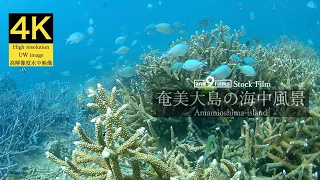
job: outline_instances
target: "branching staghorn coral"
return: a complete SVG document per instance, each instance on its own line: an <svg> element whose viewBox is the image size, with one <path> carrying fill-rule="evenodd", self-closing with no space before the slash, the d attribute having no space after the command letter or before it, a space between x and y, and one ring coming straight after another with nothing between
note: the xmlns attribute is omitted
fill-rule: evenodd
<svg viewBox="0 0 320 180"><path fill-rule="evenodd" d="M157 51L150 51L150 53L142 55L143 64L137 66L138 75L142 82L139 86L134 82L136 88L125 88L121 86L122 94L127 97L125 101L133 104L128 114L133 117L138 117L130 120L136 127L144 126L146 120L150 119L154 122L163 121L159 126L176 126L175 119L154 118L149 116L152 112L148 105L151 103L150 96L151 90L156 89L179 89L186 90L192 88L194 79L204 79L207 74L205 71L201 70L194 73L183 70L173 72L169 70L169 66L175 62L184 62L190 58L207 59L208 65L207 70L212 70L222 64L227 64L233 68L233 74L228 78L238 82L257 81L263 81L271 84L271 88L279 90L286 89L300 89L309 90L310 104L309 114L315 119L320 117L320 89L319 85L320 81L320 74L319 70L320 64L319 58L313 49L304 45L299 42L283 36L274 46L268 45L264 47L261 45L249 47L239 43L242 33L237 31L232 35L229 34L230 27L221 24L216 26L216 29L210 32L197 33L188 40L180 39L172 43L172 46L177 43L183 43L189 45L189 52L183 57L166 58L157 56ZM198 125L201 125L201 133L209 134L210 129L214 129L217 127L226 127L225 133L234 131L227 126L236 125L235 118L221 117L216 118L209 118L197 119ZM256 77L248 77L241 74L236 69L236 64L230 57L232 53L238 54L242 60L249 55L254 58L259 62L254 67L257 73ZM300 122L302 118L292 118L289 123ZM233 40L228 44L225 37ZM178 123L186 125L189 123L181 123L185 121L183 120ZM143 102L137 96L143 97ZM262 164L257 163L257 166L251 167L258 167ZM238 152L231 152L237 156ZM163 138L163 133L158 136ZM185 134L188 133L184 127ZM265 147L263 143L260 148ZM144 90L141 90L141 85Z"/></svg>
<svg viewBox="0 0 320 180"><path fill-rule="evenodd" d="M18 163L17 157L26 153L31 153L35 150L41 148L41 143L46 137L46 133L50 132L50 127L55 127L55 133L59 132L63 132L63 128L67 128L73 119L80 121L82 117L82 110L77 105L73 104L73 94L70 90L68 83L55 81L49 84L37 84L28 92L21 92L17 90L10 93L2 94L0 97L0 179L13 176L15 172L18 172L22 165ZM55 109L51 107L58 102L64 105L64 109Z"/></svg>
<svg viewBox="0 0 320 180"><path fill-rule="evenodd" d="M47 157L62 167L65 173L75 179L121 179L126 178L137 179L141 178L140 160L151 165L155 171L157 176L161 178L168 179L171 174L166 164L149 154L149 150L146 145L149 141L148 136L144 128L139 128L133 135L129 132L122 119L123 111L127 106L127 104L122 105L120 108L116 109L115 98L116 90L114 87L109 97L107 95L103 87L98 83L98 93L90 89L88 95L94 99L95 103L89 103L88 106L92 108L100 108L105 113L92 119L92 122L95 123L96 128L95 129L96 139L94 140L87 136L79 123L76 124L74 131L81 140L74 143L78 148L72 152L72 161L67 158L63 161L59 159L49 152L46 153ZM120 167L120 159L126 159L126 161L130 161L132 166L132 174L126 175L125 174Z"/></svg>
<svg viewBox="0 0 320 180"><path fill-rule="evenodd" d="M192 157L193 161L186 157L193 152L201 151L204 147L203 142L197 135L193 129L192 120L188 118L190 135L195 137L195 139L186 138L185 140L179 141L174 134L173 127L170 128L171 134L171 142L172 150L168 151L165 149L156 153L155 141L157 136L148 121L150 136L143 127L136 130L133 135L129 132L123 121L125 117L124 111L128 104L120 105L116 104L115 97L116 91L115 87L111 92L109 97L102 86L98 84L98 91L89 90L89 96L95 100L95 103L89 103L88 106L92 108L98 108L102 109L104 113L90 120L95 124L95 139L89 138L79 122L77 122L73 132L77 135L80 140L74 143L77 147L72 153L72 159L67 158L63 161L58 158L50 152L46 152L47 158L58 164L67 175L74 179L140 179L144 178L148 179L179 179L183 180L206 179L222 179L226 177L238 180L241 176L241 166L233 164L226 159L215 160L208 162L208 165L204 166L204 157ZM131 170L127 170L131 164ZM195 142L190 144L190 140Z"/></svg>
<svg viewBox="0 0 320 180"><path fill-rule="evenodd" d="M259 179L263 176L272 176L276 179L281 179L285 178L290 179L313 179L317 177L317 173L319 170L319 160L320 156L319 149L319 140L318 136L319 128L317 124L319 123L319 118L311 117L298 122L288 118L269 118L269 117L264 120L260 118L251 119L251 121L255 120L255 128L251 130L251 127L247 121L244 121L241 131L241 138L244 143L244 147L239 144L229 144L233 150L229 150L225 149L224 158L230 159L233 162L240 162L245 170L241 171L243 172L244 179ZM243 154L245 155L243 159Z"/></svg>

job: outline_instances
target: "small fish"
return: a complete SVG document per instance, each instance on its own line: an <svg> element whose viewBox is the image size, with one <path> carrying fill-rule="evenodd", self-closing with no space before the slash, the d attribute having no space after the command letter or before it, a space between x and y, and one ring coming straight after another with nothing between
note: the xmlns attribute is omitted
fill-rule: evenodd
<svg viewBox="0 0 320 180"><path fill-rule="evenodd" d="M98 60L94 59L89 61L89 65L94 65L98 62L96 61Z"/></svg>
<svg viewBox="0 0 320 180"><path fill-rule="evenodd" d="M86 94L85 90L82 85L83 84L79 84L80 86L80 90L85 97L86 95Z"/></svg>
<svg viewBox="0 0 320 180"><path fill-rule="evenodd" d="M211 149L214 149L216 145L215 144L216 139L214 135L210 135L207 140L206 145L204 149L204 166L205 164L206 159L209 157L209 153L213 150Z"/></svg>
<svg viewBox="0 0 320 180"><path fill-rule="evenodd" d="M69 44L77 43L76 44L80 42L80 41L84 39L85 35L80 32L76 32L76 33L71 34L67 40L66 38L66 46L69 42Z"/></svg>
<svg viewBox="0 0 320 180"><path fill-rule="evenodd" d="M94 28L91 26L90 25L87 29L87 33L91 35L95 32Z"/></svg>
<svg viewBox="0 0 320 180"><path fill-rule="evenodd" d="M182 35L183 34L187 31L184 29L180 29L178 32L178 34Z"/></svg>
<svg viewBox="0 0 320 180"><path fill-rule="evenodd" d="M210 20L204 19L206 20L202 20L199 22L199 26L203 27L211 25L211 20Z"/></svg>
<svg viewBox="0 0 320 180"><path fill-rule="evenodd" d="M131 46L135 46L137 44L137 40L133 40L135 41L132 41Z"/></svg>
<svg viewBox="0 0 320 180"><path fill-rule="evenodd" d="M234 61L234 62L239 63L242 61L240 57L236 54L232 54L230 58Z"/></svg>
<svg viewBox="0 0 320 180"><path fill-rule="evenodd" d="M250 48L250 41L247 41L245 44L247 48Z"/></svg>
<svg viewBox="0 0 320 180"><path fill-rule="evenodd" d="M86 46L92 45L93 43L93 38L90 38L87 43Z"/></svg>
<svg viewBox="0 0 320 180"><path fill-rule="evenodd" d="M197 59L190 59L188 60L184 63L182 68L188 71L195 71L207 65L206 64L206 63Z"/></svg>
<svg viewBox="0 0 320 180"><path fill-rule="evenodd" d="M238 10L242 10L244 6L243 2L239 2L237 8Z"/></svg>
<svg viewBox="0 0 320 180"><path fill-rule="evenodd" d="M127 66L119 70L117 74L120 76L125 77L133 77L131 76L135 75L135 71L133 67L131 66Z"/></svg>
<svg viewBox="0 0 320 180"><path fill-rule="evenodd" d="M61 72L62 77L63 76L67 76L65 77L71 76L71 73L68 71L65 71Z"/></svg>
<svg viewBox="0 0 320 180"><path fill-rule="evenodd" d="M252 10L249 15L252 21L253 20L257 17L255 17L255 14Z"/></svg>
<svg viewBox="0 0 320 180"><path fill-rule="evenodd" d="M273 8L274 11L276 8L275 2L273 2L273 6L272 4Z"/></svg>
<svg viewBox="0 0 320 180"><path fill-rule="evenodd" d="M218 67L217 67L214 71L210 73L210 76L212 76L219 79L224 79L230 76L232 72L232 69L227 65L222 65Z"/></svg>
<svg viewBox="0 0 320 180"><path fill-rule="evenodd" d="M313 46L314 44L312 40L310 39L307 40L308 45Z"/></svg>
<svg viewBox="0 0 320 180"><path fill-rule="evenodd" d="M94 67L94 68L98 70L102 70L103 68L103 66L101 64Z"/></svg>
<svg viewBox="0 0 320 180"><path fill-rule="evenodd" d="M201 93L206 94L210 92L212 92L216 90L217 88L213 85L209 87L207 86L203 87L199 90L201 90Z"/></svg>
<svg viewBox="0 0 320 180"><path fill-rule="evenodd" d="M243 60L245 64L250 65L254 65L258 63L258 61L253 58L249 56L247 57Z"/></svg>
<svg viewBox="0 0 320 180"><path fill-rule="evenodd" d="M50 71L46 70L44 70L44 74L46 75L50 75L52 73Z"/></svg>
<svg viewBox="0 0 320 180"><path fill-rule="evenodd" d="M95 57L97 58L96 59L97 61L103 58L104 57L99 55Z"/></svg>
<svg viewBox="0 0 320 180"><path fill-rule="evenodd" d="M104 51L104 48L100 48L99 51L102 52Z"/></svg>
<svg viewBox="0 0 320 180"><path fill-rule="evenodd" d="M21 67L20 70L20 72L25 73L27 72L25 71L27 71L25 67Z"/></svg>
<svg viewBox="0 0 320 180"><path fill-rule="evenodd" d="M307 7L313 9L317 9L317 6L315 2L314 1L310 1L307 3Z"/></svg>
<svg viewBox="0 0 320 180"><path fill-rule="evenodd" d="M91 77L93 78L89 78L89 79L85 81L85 83L88 87L89 84L89 86L97 83L97 78L95 77Z"/></svg>
<svg viewBox="0 0 320 180"><path fill-rule="evenodd" d="M103 3L102 6L102 7L106 9L108 6L108 4L107 3Z"/></svg>
<svg viewBox="0 0 320 180"><path fill-rule="evenodd" d="M181 70L184 64L185 63L180 62L176 62L173 64L172 65L170 68L170 70L175 71Z"/></svg>
<svg viewBox="0 0 320 180"><path fill-rule="evenodd" d="M56 112L59 111L63 110L63 105L60 103L56 103L52 105L49 109Z"/></svg>
<svg viewBox="0 0 320 180"><path fill-rule="evenodd" d="M177 44L175 45L168 51L166 55L174 57L184 56L188 51L188 46L184 44Z"/></svg>
<svg viewBox="0 0 320 180"><path fill-rule="evenodd" d="M147 7L148 9L152 9L153 7L153 5L152 4L148 4Z"/></svg>
<svg viewBox="0 0 320 180"><path fill-rule="evenodd" d="M123 59L123 58L126 56L123 55L119 56L117 60L118 60L118 61Z"/></svg>
<svg viewBox="0 0 320 180"><path fill-rule="evenodd" d="M126 46L122 46L115 51L112 53L119 54L127 54L125 53L129 52L130 48L129 48Z"/></svg>
<svg viewBox="0 0 320 180"><path fill-rule="evenodd" d="M180 28L185 24L183 24L180 22L174 22L173 25L175 27Z"/></svg>
<svg viewBox="0 0 320 180"><path fill-rule="evenodd" d="M231 38L229 36L225 35L224 37L223 35L223 40L229 45L233 44L232 43Z"/></svg>
<svg viewBox="0 0 320 180"><path fill-rule="evenodd" d="M148 24L150 25L146 26L145 31L148 35L152 35L156 33L157 33L157 31L154 24Z"/></svg>
<svg viewBox="0 0 320 180"><path fill-rule="evenodd" d="M261 43L259 39L255 38L252 39L252 40L257 46L261 46Z"/></svg>
<svg viewBox="0 0 320 180"><path fill-rule="evenodd" d="M91 17L89 20L89 25L93 25L94 23Z"/></svg>
<svg viewBox="0 0 320 180"><path fill-rule="evenodd" d="M246 33L246 29L244 25L241 26L241 31L244 36Z"/></svg>
<svg viewBox="0 0 320 180"><path fill-rule="evenodd" d="M240 71L241 73L245 74L245 76L253 77L257 75L255 70L252 66L248 65L244 65L242 66L238 65L237 67Z"/></svg>
<svg viewBox="0 0 320 180"><path fill-rule="evenodd" d="M121 36L117 38L116 37L115 44L122 44L125 40L126 42L126 36Z"/></svg>
<svg viewBox="0 0 320 180"><path fill-rule="evenodd" d="M171 25L167 23L160 23L156 25L155 26L156 30L161 33L166 34L170 34L174 32L174 29L172 29Z"/></svg>

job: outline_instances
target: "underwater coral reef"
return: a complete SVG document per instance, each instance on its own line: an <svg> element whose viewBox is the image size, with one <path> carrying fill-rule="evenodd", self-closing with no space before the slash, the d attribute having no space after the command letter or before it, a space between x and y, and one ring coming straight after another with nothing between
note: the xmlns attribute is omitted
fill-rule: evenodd
<svg viewBox="0 0 320 180"><path fill-rule="evenodd" d="M188 46L188 52L183 56L173 57L160 55L158 51L153 49L141 55L142 63L136 66L137 78L132 80L130 84L124 84L121 79L117 80L119 89L113 88L109 93L98 83L96 90L88 89L89 97L94 100L88 104L88 108L96 109L92 115L92 122L95 127L92 133L79 123L75 125L73 132L78 136L78 140L74 142L75 146L71 156L61 160L52 152L46 152L46 157L61 166L63 172L73 179L244 179L317 179L319 170L320 144L319 136L320 104L320 61L314 50L297 41L284 36L274 45L265 45L247 46L238 42L242 35L241 31L235 31L231 32L231 28L221 22L214 30L207 32L197 32L188 39L179 39L171 44L171 48L176 44L184 44ZM241 82L252 81L262 81L271 84L273 89L291 89L308 90L310 102L308 117L193 117L186 115L179 117L166 118L153 116L152 99L153 90L159 89L178 90L193 89L195 79L205 79L211 71L222 65L227 65L233 70L228 79ZM239 63L234 60L235 54L241 59L251 57L259 62L252 66L256 72L254 76L248 76L238 71ZM206 67L192 71L183 69L174 70L170 68L174 63L179 62L183 63L191 59L197 59L206 61Z"/></svg>

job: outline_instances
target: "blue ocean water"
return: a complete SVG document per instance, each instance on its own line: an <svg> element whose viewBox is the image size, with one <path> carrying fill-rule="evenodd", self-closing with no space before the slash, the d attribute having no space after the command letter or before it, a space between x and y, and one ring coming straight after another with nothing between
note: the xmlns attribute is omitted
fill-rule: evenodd
<svg viewBox="0 0 320 180"><path fill-rule="evenodd" d="M133 40L138 40L138 45L131 47L131 52L126 55L125 59L129 62L139 62L139 56L148 45L155 49L167 50L169 43L182 36L176 33L168 35L162 34L148 35L144 32L144 28L151 23L167 22L172 24L177 21L185 24L186 34L192 34L196 31L208 30L221 21L234 29L240 29L242 24L246 29L249 38L258 38L263 44L272 43L282 35L296 38L305 44L309 38L314 42L315 46L319 46L320 32L320 25L316 25L320 18L320 11L316 9L311 9L306 6L308 1L289 0L283 1L262 0L258 1L250 0L243 1L235 0L224 1L220 0L206 0L202 1L192 0L161 0L161 5L155 0L127 1L123 0L111 1L95 0L91 1L87 0L72 1L46 0L42 1L38 0L19 1L15 0L1 0L0 5L0 34L1 42L0 47L2 58L0 72L9 72L19 80L19 87L28 88L33 84L45 81L77 79L87 74L96 75L102 74L95 69L88 66L88 62L95 57L100 48L104 48L103 57L103 62L116 62L118 56L111 53L120 46L114 44L115 38L121 35L128 36L125 45L129 46ZM37 67L33 68L27 68L27 73L20 73L20 68L8 67L8 13L16 12L50 12L54 13L54 67L46 68ZM77 44L65 45L66 40L73 32L81 32L86 34L86 39ZM95 33L90 36L87 32L89 17L94 20ZM204 19L212 20L212 25L208 27L199 27L198 22ZM68 77L60 76L61 71L71 71L72 76ZM91 38L95 39L93 45L85 47L86 43ZM103 72L110 72L112 66L104 66ZM249 14L252 10L255 15L255 19L251 20ZM243 10L238 9L238 3L243 3ZM43 70L50 71L51 75L44 75ZM147 4L153 4L152 10L147 8ZM139 37L134 37L137 32L142 32ZM105 9L102 4L108 4ZM247 38L243 38L244 43Z"/></svg>

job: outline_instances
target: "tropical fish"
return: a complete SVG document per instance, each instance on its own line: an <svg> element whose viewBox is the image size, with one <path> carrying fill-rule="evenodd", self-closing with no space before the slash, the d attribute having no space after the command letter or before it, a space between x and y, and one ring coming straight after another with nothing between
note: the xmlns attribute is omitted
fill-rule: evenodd
<svg viewBox="0 0 320 180"><path fill-rule="evenodd" d="M261 46L261 43L259 39L255 38L252 39L252 40L257 46Z"/></svg>
<svg viewBox="0 0 320 180"><path fill-rule="evenodd" d="M21 67L20 72L25 73L27 72L25 71L27 71L25 67Z"/></svg>
<svg viewBox="0 0 320 180"><path fill-rule="evenodd" d="M224 79L228 77L232 73L232 69L227 65L222 65L218 67L217 67L214 71L210 73L210 76L212 76L219 79Z"/></svg>
<svg viewBox="0 0 320 180"><path fill-rule="evenodd" d="M258 63L257 60L256 60L253 58L249 56L247 57L243 60L245 64L250 65L254 65Z"/></svg>
<svg viewBox="0 0 320 180"><path fill-rule="evenodd" d="M195 71L205 66L206 66L205 62L201 61L197 59L190 59L188 60L184 63L182 68L189 71Z"/></svg>
<svg viewBox="0 0 320 180"><path fill-rule="evenodd" d="M104 67L100 64L94 67L94 68L98 70L102 70L103 68Z"/></svg>
<svg viewBox="0 0 320 180"><path fill-rule="evenodd" d="M209 154L216 145L215 144L216 139L214 135L210 135L207 140L204 150L204 164L205 166L205 162L209 155Z"/></svg>
<svg viewBox="0 0 320 180"><path fill-rule="evenodd" d="M202 20L199 22L199 26L204 27L205 26L209 26L211 24L211 20L210 20L204 19L206 20Z"/></svg>
<svg viewBox="0 0 320 180"><path fill-rule="evenodd" d="M313 45L314 45L313 41L310 39L307 40L308 45L312 46Z"/></svg>
<svg viewBox="0 0 320 180"><path fill-rule="evenodd" d="M239 2L237 6L238 10L242 10L244 6L243 3L244 2Z"/></svg>
<svg viewBox="0 0 320 180"><path fill-rule="evenodd" d="M97 84L97 78L95 77L91 77L93 78L89 78L89 79L85 81L86 86L95 85Z"/></svg>
<svg viewBox="0 0 320 180"><path fill-rule="evenodd" d="M246 33L246 29L244 25L241 25L241 31L244 36Z"/></svg>
<svg viewBox="0 0 320 180"><path fill-rule="evenodd" d="M55 112L60 111L63 109L63 105L60 103L56 103L52 105L49 109L53 111L57 111Z"/></svg>
<svg viewBox="0 0 320 180"><path fill-rule="evenodd" d="M174 30L172 29L170 24L166 23L160 23L156 25L155 26L155 27L157 31L162 33L165 34L170 34L174 32Z"/></svg>
<svg viewBox="0 0 320 180"><path fill-rule="evenodd" d="M307 3L307 7L313 9L317 9L317 6L315 2L314 1L310 1Z"/></svg>
<svg viewBox="0 0 320 180"><path fill-rule="evenodd" d="M67 40L66 41L66 46L69 42L69 44L77 43L84 39L85 35L80 32L76 32L76 33L71 34Z"/></svg>
<svg viewBox="0 0 320 180"><path fill-rule="evenodd" d="M184 29L180 29L178 32L178 34L182 35L183 34L187 31Z"/></svg>
<svg viewBox="0 0 320 180"><path fill-rule="evenodd" d="M184 56L188 51L188 46L184 44L177 44L175 45L168 51L166 55L174 57Z"/></svg>
<svg viewBox="0 0 320 180"><path fill-rule="evenodd" d="M80 86L80 91L82 92L83 96L86 96L86 94L85 90L82 85L83 84L79 84Z"/></svg>
<svg viewBox="0 0 320 180"><path fill-rule="evenodd" d="M95 57L97 58L96 59L97 61L103 58L104 57L99 55Z"/></svg>
<svg viewBox="0 0 320 180"><path fill-rule="evenodd" d="M125 36L121 36L117 38L116 37L115 44L122 44L126 39L126 37Z"/></svg>
<svg viewBox="0 0 320 180"><path fill-rule="evenodd" d="M135 71L133 67L131 66L127 66L123 68L118 71L118 75L124 77L130 77L134 75L135 75Z"/></svg>
<svg viewBox="0 0 320 180"><path fill-rule="evenodd" d="M117 60L119 61L120 60L124 59L124 57L126 56L123 55L119 56Z"/></svg>
<svg viewBox="0 0 320 180"><path fill-rule="evenodd" d="M241 62L241 58L236 54L233 54L232 53L231 58L234 62L239 63Z"/></svg>
<svg viewBox="0 0 320 180"><path fill-rule="evenodd" d="M230 37L226 35L224 37L223 35L223 40L229 45L231 45L232 42Z"/></svg>
<svg viewBox="0 0 320 180"><path fill-rule="evenodd" d="M103 3L102 6L103 8L107 8L108 6L108 4L107 3Z"/></svg>
<svg viewBox="0 0 320 180"><path fill-rule="evenodd" d="M131 46L135 46L137 44L137 40L133 40L135 41L132 41Z"/></svg>
<svg viewBox="0 0 320 180"><path fill-rule="evenodd" d="M87 43L86 46L92 45L93 43L93 38L90 38Z"/></svg>
<svg viewBox="0 0 320 180"><path fill-rule="evenodd" d="M247 41L245 44L247 48L250 48L250 41Z"/></svg>
<svg viewBox="0 0 320 180"><path fill-rule="evenodd" d="M212 85L213 86L208 87L208 86L203 87L200 89L201 93L205 94L211 92L215 91L217 88L216 87Z"/></svg>
<svg viewBox="0 0 320 180"><path fill-rule="evenodd" d="M179 22L174 22L173 25L175 27L180 28L185 24L183 24Z"/></svg>
<svg viewBox="0 0 320 180"><path fill-rule="evenodd" d="M87 33L91 35L92 34L95 32L94 28L91 26L90 25L87 29Z"/></svg>
<svg viewBox="0 0 320 180"><path fill-rule="evenodd" d="M149 35L151 35L157 33L157 31L154 24L150 24L145 28L145 32Z"/></svg>
<svg viewBox="0 0 320 180"><path fill-rule="evenodd" d="M255 14L252 10L249 14L249 15L252 21L253 20L257 17L255 17Z"/></svg>
<svg viewBox="0 0 320 180"><path fill-rule="evenodd" d="M114 53L117 54L125 54L131 49L126 46L121 46L121 47L117 49Z"/></svg>
<svg viewBox="0 0 320 180"><path fill-rule="evenodd" d="M148 4L147 7L148 9L152 9L153 7L153 5L152 4Z"/></svg>
<svg viewBox="0 0 320 180"><path fill-rule="evenodd" d="M89 21L89 25L93 25L94 23L92 18L90 18Z"/></svg>
<svg viewBox="0 0 320 180"><path fill-rule="evenodd" d="M242 73L246 75L244 76L248 76L252 77L256 76L256 72L254 68L252 66L248 65L244 65L242 66L238 65L237 67L240 71Z"/></svg>
<svg viewBox="0 0 320 180"><path fill-rule="evenodd" d="M71 76L71 73L68 71L65 71L61 72L62 77L63 76L67 76L65 77L70 76Z"/></svg>
<svg viewBox="0 0 320 180"><path fill-rule="evenodd" d="M176 62L173 64L172 65L170 68L170 70L175 71L181 70L184 64L185 63L180 62Z"/></svg>

